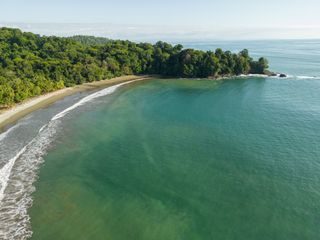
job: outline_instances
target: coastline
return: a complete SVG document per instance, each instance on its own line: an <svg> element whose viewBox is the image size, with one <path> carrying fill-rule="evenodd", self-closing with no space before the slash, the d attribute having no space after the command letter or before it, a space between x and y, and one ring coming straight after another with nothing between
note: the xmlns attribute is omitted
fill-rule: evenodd
<svg viewBox="0 0 320 240"><path fill-rule="evenodd" d="M8 109L0 111L0 134L8 126L16 122L20 119L33 112L37 110L48 106L59 100L71 95L78 93L92 90L96 90L111 86L117 84L129 81L136 80L146 80L154 78L149 75L144 75L140 76L136 75L129 75L127 76L123 76L110 79L93 82L62 89L49 93L32 98L27 100Z"/></svg>
<svg viewBox="0 0 320 240"><path fill-rule="evenodd" d="M104 80L86 83L72 87L65 88L29 99L28 99L21 103L15 105L7 109L0 110L0 133L2 133L6 127L18 121L18 120L35 111L48 106L68 96L78 93L87 91L103 89L104 88L121 83L134 80L146 80L151 79L155 77L154 75L127 75ZM203 78L210 80L219 81L228 79L236 77L248 77L253 76L266 77L270 77L270 75L264 74L247 74L249 75L231 76L223 76L215 78ZM164 78L162 75L158 77Z"/></svg>

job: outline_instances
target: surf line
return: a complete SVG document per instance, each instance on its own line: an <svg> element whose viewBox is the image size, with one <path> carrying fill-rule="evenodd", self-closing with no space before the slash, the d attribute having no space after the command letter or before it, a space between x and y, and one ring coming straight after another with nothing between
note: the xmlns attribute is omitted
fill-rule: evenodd
<svg viewBox="0 0 320 240"><path fill-rule="evenodd" d="M97 98L108 95L113 93L121 86L137 81L139 81L139 78L138 80L134 80L122 83L112 86L106 88L94 93L87 96L83 98L79 101L70 107L57 114L50 120L48 124L44 125L39 131L39 135L45 128L47 128L49 124L51 121L55 121L63 117L71 111ZM25 146L12 158L0 169L0 207L5 196L5 191L8 185L9 180L11 175L12 169L15 163L20 156L24 153L25 153L30 144L36 139L34 138ZM12 128L7 131L8 132L3 133L3 138L11 131L16 127L12 127Z"/></svg>
<svg viewBox="0 0 320 240"><path fill-rule="evenodd" d="M92 101L92 100L102 96L105 96L111 94L121 86L137 81L140 81L138 80L133 80L131 81L130 81L122 83L106 88L81 99L81 100L70 107L59 113L52 118L52 120L56 120L64 116L71 111L88 102Z"/></svg>

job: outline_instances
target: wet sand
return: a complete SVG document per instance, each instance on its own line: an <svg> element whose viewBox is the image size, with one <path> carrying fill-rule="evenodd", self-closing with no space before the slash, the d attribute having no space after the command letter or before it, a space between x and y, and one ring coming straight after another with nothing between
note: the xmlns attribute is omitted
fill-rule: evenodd
<svg viewBox="0 0 320 240"><path fill-rule="evenodd" d="M151 79L153 76L144 75L142 76L131 75L127 76L124 76L111 79L82 84L72 87L66 88L43 95L32 98L27 100L8 109L2 110L0 112L0 132L2 132L6 126L10 125L14 123L18 120L36 110L46 107L51 104L66 97L76 93L98 89L103 88L124 82L135 80L144 80Z"/></svg>

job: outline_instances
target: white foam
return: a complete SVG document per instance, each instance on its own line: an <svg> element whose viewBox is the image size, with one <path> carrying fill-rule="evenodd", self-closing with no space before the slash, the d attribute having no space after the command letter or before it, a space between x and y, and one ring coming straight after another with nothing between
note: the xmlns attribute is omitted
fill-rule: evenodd
<svg viewBox="0 0 320 240"><path fill-rule="evenodd" d="M3 166L0 170L0 205L1 207L1 203L4 197L4 192L6 188L8 183L9 177L11 173L12 168L17 159L21 156L21 154L25 152L26 148L26 146L20 150L16 155L16 156L9 160L7 164Z"/></svg>
<svg viewBox="0 0 320 240"><path fill-rule="evenodd" d="M40 133L49 125L47 124L46 124L40 128L38 132Z"/></svg>
<svg viewBox="0 0 320 240"><path fill-rule="evenodd" d="M279 79L277 78L284 79L320 79L320 77L316 76L298 76L286 74L286 77L280 77L280 74L276 74L275 76L270 76L262 74L246 74L248 75L243 74L237 77L245 78L248 77L253 77L270 78L275 78Z"/></svg>
<svg viewBox="0 0 320 240"><path fill-rule="evenodd" d="M59 113L52 118L52 120L56 120L64 116L71 111L86 103L91 101L99 97L108 95L112 93L118 88L123 85L128 84L137 80L132 80L134 81L130 81L122 83L109 87L97 92L90 95L82 99L81 100L70 107Z"/></svg>
<svg viewBox="0 0 320 240"><path fill-rule="evenodd" d="M278 74L275 76L271 76L264 74L242 74L237 77L243 78L254 77L263 78L274 77L278 78L279 76L279 74Z"/></svg>
<svg viewBox="0 0 320 240"><path fill-rule="evenodd" d="M268 77L268 75L262 74L249 74L246 76L253 77L262 77L263 78Z"/></svg>
<svg viewBox="0 0 320 240"><path fill-rule="evenodd" d="M49 122L49 123L41 127L37 136L24 147L0 169L0 239L27 239L32 236L32 233L30 225L30 218L28 215L27 210L32 204L31 194L35 191L33 184L36 180L38 168L43 161L42 156L43 156L53 140L59 123L57 120L61 118L74 109L99 97L113 93L120 86L136 81L136 80L127 82L109 87L85 97L75 104L54 116ZM18 124L0 135L0 140L4 139L10 132L18 126Z"/></svg>
<svg viewBox="0 0 320 240"><path fill-rule="evenodd" d="M312 76L296 76L297 79L320 79L320 77Z"/></svg>
<svg viewBox="0 0 320 240"><path fill-rule="evenodd" d="M30 226L30 218L27 213L27 209L32 205L32 200L31 195L35 189L33 185L37 176L37 171L40 165L43 161L42 157L45 153L51 142L53 141L59 121L49 122L47 127L43 129L40 133L23 148L11 159L8 162L0 171L1 186L0 193L0 239L28 239L32 234Z"/></svg>
<svg viewBox="0 0 320 240"><path fill-rule="evenodd" d="M5 139L6 136L15 129L22 124L17 124L15 125L14 126L10 128L6 131L0 134L0 140L1 142L4 138Z"/></svg>

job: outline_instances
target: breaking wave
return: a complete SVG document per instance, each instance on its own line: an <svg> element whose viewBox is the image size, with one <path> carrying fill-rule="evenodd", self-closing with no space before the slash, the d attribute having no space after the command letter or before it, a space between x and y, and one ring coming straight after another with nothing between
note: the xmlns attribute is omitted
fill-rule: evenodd
<svg viewBox="0 0 320 240"><path fill-rule="evenodd" d="M54 138L58 121L51 121L45 129L16 154L16 156L9 160L7 164L0 170L1 187L0 192L0 239L28 239L32 234L30 226L30 219L27 213L27 209L32 205L31 195L35 189L33 186L37 176L37 171L40 165L43 161L42 157L48 147Z"/></svg>
<svg viewBox="0 0 320 240"><path fill-rule="evenodd" d="M128 84L132 82L137 81L135 80L127 82L126 82L109 87L97 92L90 95L82 99L78 102L70 107L61 112L52 118L52 120L56 120L64 116L69 112L88 102L92 101L92 100L97 98L103 96L113 93L116 89L123 85Z"/></svg>
<svg viewBox="0 0 320 240"><path fill-rule="evenodd" d="M280 74L278 74L274 76L270 76L263 74L249 74L245 75L243 74L238 76L240 78L247 78L251 77L266 78L289 79L301 80L305 79L309 79L320 80L320 76L298 76L287 74L286 73L286 77L280 77Z"/></svg>
<svg viewBox="0 0 320 240"><path fill-rule="evenodd" d="M294 78L301 79L320 79L320 77L318 76L297 76Z"/></svg>
<svg viewBox="0 0 320 240"><path fill-rule="evenodd" d="M104 89L85 97L75 104L54 116L49 122L49 123L40 128L37 136L33 139L24 147L0 169L0 239L20 239L22 240L27 239L32 236L32 232L30 222L30 218L27 211L32 205L32 200L31 195L35 190L33 183L36 181L38 169L43 161L43 156L46 152L55 138L59 129L60 119L71 111L88 102L99 97L108 95L112 93L121 86L136 81L136 80L131 81L112 86ZM0 135L0 141L3 141L10 132L20 125L16 125Z"/></svg>
<svg viewBox="0 0 320 240"><path fill-rule="evenodd" d="M6 136L12 132L12 131L20 126L20 124L16 124L16 125L10 128L6 131L0 134L0 142L4 139L5 139Z"/></svg>

